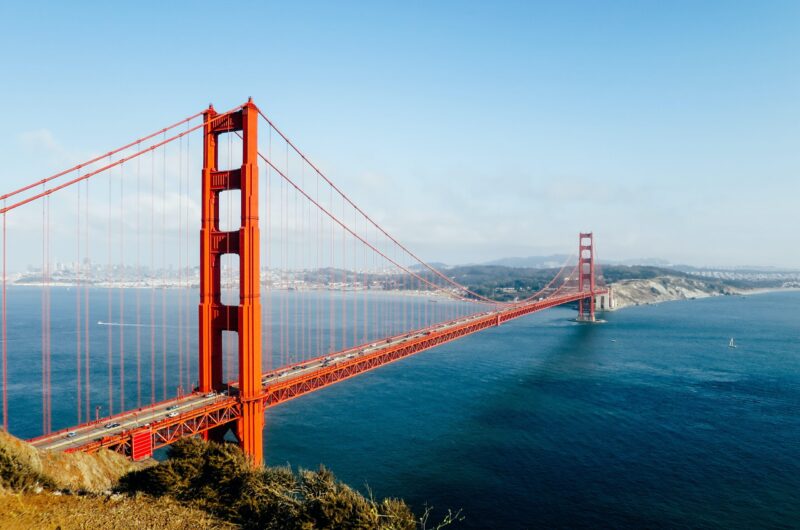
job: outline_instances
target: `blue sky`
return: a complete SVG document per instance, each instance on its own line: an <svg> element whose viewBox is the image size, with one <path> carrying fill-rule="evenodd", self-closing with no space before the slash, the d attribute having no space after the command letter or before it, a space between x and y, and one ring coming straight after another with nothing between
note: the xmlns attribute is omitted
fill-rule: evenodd
<svg viewBox="0 0 800 530"><path fill-rule="evenodd" d="M697 265L774 265L800 268L797 228L800 176L800 1L550 2L141 2L125 4L4 2L0 6L0 85L6 126L0 132L2 190L37 179L86 154L105 150L215 103L216 108L229 108L250 96L364 208L425 259L450 263L484 261L504 256L572 252L578 230L595 231L601 259L652 257Z"/></svg>

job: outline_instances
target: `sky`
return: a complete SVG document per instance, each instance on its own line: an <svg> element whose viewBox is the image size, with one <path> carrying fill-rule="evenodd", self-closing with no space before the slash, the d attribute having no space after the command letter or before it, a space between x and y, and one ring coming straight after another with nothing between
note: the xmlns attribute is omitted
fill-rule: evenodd
<svg viewBox="0 0 800 530"><path fill-rule="evenodd" d="M579 231L594 231L600 260L653 258L699 266L771 266L800 268L800 30L800 1L589 1L546 2L97 2L0 2L0 87L5 125L0 131L2 192L41 178L93 153L102 152L214 104L217 109L231 108L250 97L348 194L391 233L426 260L453 264L488 261L502 257L573 253Z"/></svg>

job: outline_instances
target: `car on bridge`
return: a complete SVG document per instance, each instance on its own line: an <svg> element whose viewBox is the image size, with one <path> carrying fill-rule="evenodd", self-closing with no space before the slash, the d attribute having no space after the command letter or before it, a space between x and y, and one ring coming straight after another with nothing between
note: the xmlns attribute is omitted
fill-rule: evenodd
<svg viewBox="0 0 800 530"><path fill-rule="evenodd" d="M116 422L112 422L114 423L108 423L103 426L106 429L111 429L116 428L120 426L120 423Z"/></svg>

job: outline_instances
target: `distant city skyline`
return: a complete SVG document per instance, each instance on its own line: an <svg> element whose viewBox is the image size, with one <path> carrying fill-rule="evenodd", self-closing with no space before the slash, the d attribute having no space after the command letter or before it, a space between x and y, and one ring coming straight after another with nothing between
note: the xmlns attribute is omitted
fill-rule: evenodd
<svg viewBox="0 0 800 530"><path fill-rule="evenodd" d="M458 264L574 252L579 230L594 231L600 260L656 259L701 267L766 266L800 269L800 250L795 246L800 178L800 33L800 3L788 1L763 3L693 2L648 3L624 2L531 2L403 4L241 2L231 9L204 2L188 5L147 2L101 9L92 4L4 3L1 7L0 63L6 83L1 87L6 125L0 133L2 193L21 186L213 104L222 110L251 97L361 207L424 260ZM235 30L235 38L218 40L207 35L216 27Z"/></svg>

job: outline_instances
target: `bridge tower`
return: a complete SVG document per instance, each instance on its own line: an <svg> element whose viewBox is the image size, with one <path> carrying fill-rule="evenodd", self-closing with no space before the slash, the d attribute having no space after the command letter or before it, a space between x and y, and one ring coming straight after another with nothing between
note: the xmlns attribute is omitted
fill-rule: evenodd
<svg viewBox="0 0 800 530"><path fill-rule="evenodd" d="M579 233L579 260L578 265L579 291L588 291L592 293L592 297L584 298L579 301L579 321L591 322L595 322L595 300L594 296L595 286L595 277L594 256L593 233Z"/></svg>
<svg viewBox="0 0 800 530"><path fill-rule="evenodd" d="M219 118L212 105L205 113L202 183L202 207L200 241L199 367L199 391L205 392L224 390L222 336L224 330L238 333L239 418L236 422L236 434L242 448L256 466L262 464L263 404L261 400L261 327L258 189L257 136L258 110L251 100L239 110ZM226 305L221 302L221 257L226 254L239 255L239 305ZM220 231L220 193L228 190L241 190L241 225L236 231ZM240 132L242 137L242 167L219 169L219 135ZM217 431L209 434L213 438L220 439L224 432Z"/></svg>

